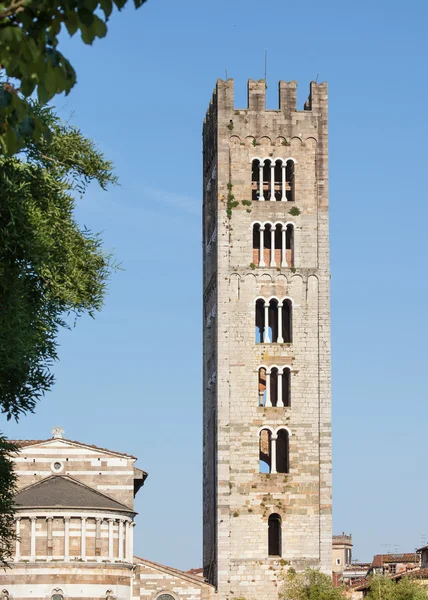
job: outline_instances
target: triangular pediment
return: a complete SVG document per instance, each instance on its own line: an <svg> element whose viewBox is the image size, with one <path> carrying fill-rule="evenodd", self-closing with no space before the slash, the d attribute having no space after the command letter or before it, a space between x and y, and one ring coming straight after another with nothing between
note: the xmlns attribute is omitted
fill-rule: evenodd
<svg viewBox="0 0 428 600"><path fill-rule="evenodd" d="M69 476L61 475L53 475L41 481L31 485L19 491L15 498L15 505L17 509L22 508L69 508L103 510L125 512L135 514L130 508L98 491L80 482Z"/></svg>

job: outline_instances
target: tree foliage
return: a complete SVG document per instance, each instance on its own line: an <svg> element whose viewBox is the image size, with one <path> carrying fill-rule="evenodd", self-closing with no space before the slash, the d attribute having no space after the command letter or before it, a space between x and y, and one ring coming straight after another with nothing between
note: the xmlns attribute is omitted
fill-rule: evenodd
<svg viewBox="0 0 428 600"><path fill-rule="evenodd" d="M315 569L308 568L303 572L297 572L291 567L284 576L284 578L279 595L281 600L343 600L345 597L344 587L334 587L331 577Z"/></svg>
<svg viewBox="0 0 428 600"><path fill-rule="evenodd" d="M48 134L44 123L40 121L31 109L28 99L35 92L39 102L42 106L57 94L64 92L68 94L76 82L76 74L70 62L58 49L60 32L66 29L71 36L80 31L82 41L86 44L92 44L95 39L104 37L107 33L107 23L114 7L120 10L127 4L129 0L7 0L0 2L0 74L1 78L0 93L0 153L11 155L23 148L26 136L30 134L37 138ZM147 0L133 0L134 6L138 8Z"/></svg>
<svg viewBox="0 0 428 600"><path fill-rule="evenodd" d="M12 546L16 536L13 528L14 518L14 498L16 490L16 476L10 459L17 449L17 447L0 434L0 564L6 565L9 558L13 550Z"/></svg>
<svg viewBox="0 0 428 600"><path fill-rule="evenodd" d="M403 577L397 583L396 581L384 576L375 576L370 580L369 589L366 597L370 600L428 600L428 594L425 587L416 580L407 576Z"/></svg>
<svg viewBox="0 0 428 600"><path fill-rule="evenodd" d="M110 184L117 183L110 164L90 139L85 138L78 129L61 122L50 109L30 102L30 114L51 131L49 138L42 136L36 140L30 134L24 139L25 149L21 155L12 157L0 156L0 409L9 419L34 410L37 401L53 384L52 364L57 358L57 336L61 327L69 327L82 314L92 315L102 307L107 280L113 266L111 257L103 252L100 236L79 225L74 218L75 195L84 195L90 183L95 181L104 189ZM13 498L15 490L15 476L9 459L15 448L0 434L0 563L6 563L15 534L10 527L13 516Z"/></svg>
<svg viewBox="0 0 428 600"><path fill-rule="evenodd" d="M100 237L79 226L73 216L76 192L82 195L91 181L96 180L103 188L116 181L111 165L88 139L77 129L61 123L51 110L33 105L32 113L52 131L51 139L40 138L37 142L30 138L26 142L25 158L0 156L0 409L10 418L34 409L36 402L53 384L51 365L57 357L57 335L60 327L70 326L70 316L75 318L85 313L92 315L102 307L106 283L111 266L111 260L102 250Z"/></svg>

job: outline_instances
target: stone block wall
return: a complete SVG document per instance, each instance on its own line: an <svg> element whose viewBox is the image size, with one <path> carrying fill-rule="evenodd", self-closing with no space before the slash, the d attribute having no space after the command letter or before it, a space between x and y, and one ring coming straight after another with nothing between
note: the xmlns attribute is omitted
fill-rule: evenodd
<svg viewBox="0 0 428 600"><path fill-rule="evenodd" d="M331 441L329 263L327 170L327 84L311 84L310 97L304 111L296 111L296 83L279 82L280 110L265 110L265 83L249 81L249 109L234 108L233 80L219 81L205 122L204 169L204 224L209 210L214 211L216 222L216 252L209 251L204 239L204 571L218 588L220 599L227 600L241 596L248 600L277 598L278 574L289 563L299 568L312 563L326 572L331 572ZM295 202L251 201L251 163L256 156L262 159L295 159ZM294 223L294 267L255 267L252 240L253 222ZM290 298L293 304L292 344L255 343L255 300L259 297ZM289 432L290 473L259 473L259 450L258 433L261 427L286 427ZM260 365L291 366L291 406L283 408L258 407L258 369ZM282 551L280 557L268 557L268 518L274 512L282 518ZM207 202L206 185L217 190L217 204ZM213 138L213 126L217 130L215 158L206 147ZM208 316L214 312L216 317L208 322Z"/></svg>

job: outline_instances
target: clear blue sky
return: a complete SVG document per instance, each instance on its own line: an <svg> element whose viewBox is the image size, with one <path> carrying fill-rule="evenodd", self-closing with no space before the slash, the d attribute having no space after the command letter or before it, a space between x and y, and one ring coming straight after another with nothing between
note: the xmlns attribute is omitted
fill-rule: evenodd
<svg viewBox="0 0 428 600"><path fill-rule="evenodd" d="M13 438L47 438L53 425L63 425L67 437L135 454L150 477L137 497L136 551L139 555L184 569L201 565L201 133L202 121L217 77L235 77L236 107L246 107L246 79L263 77L264 49L268 50L268 107L275 108L278 79L298 80L300 108L307 97L310 79L328 80L330 96L330 165L334 484L334 531L353 532L355 556L362 560L393 547L409 552L419 545L421 534L428 534L426 515L428 480L425 473L426 432L428 420L427 385L426 239L427 205L427 36L428 4L422 0L404 3L393 0L346 2L342 0L294 2L286 0L256 1L149 0L138 12L131 7L111 18L108 36L89 47L64 37L63 50L78 72L78 84L68 97L55 99L62 116L72 118L114 162L122 186L106 194L94 188L79 205L77 219L95 231L103 231L106 247L113 250L125 269L112 277L105 308L95 321L84 318L72 332L62 333L56 386L32 415L2 427Z"/></svg>

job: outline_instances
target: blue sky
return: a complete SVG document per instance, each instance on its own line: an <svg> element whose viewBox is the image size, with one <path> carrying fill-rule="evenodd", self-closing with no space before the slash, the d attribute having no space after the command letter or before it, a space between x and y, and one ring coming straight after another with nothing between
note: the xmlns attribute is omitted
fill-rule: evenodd
<svg viewBox="0 0 428 600"><path fill-rule="evenodd" d="M424 472L428 407L427 399L426 224L428 214L425 172L427 167L427 4L421 0L404 4L395 0L349 2L222 0L212 3L190 0L150 0L140 10L127 9L112 16L107 37L90 47L64 36L62 49L78 72L78 84L68 97L54 101L61 115L77 124L115 163L121 186L105 194L94 187L78 207L77 218L93 230L103 232L106 248L113 250L124 270L113 275L104 311L94 320L82 319L74 331L61 333L60 361L55 368L57 384L32 415L2 427L13 438L47 438L53 425L63 425L67 437L135 454L150 477L137 497L136 553L182 569L201 565L201 156L201 125L217 77L235 77L235 106L246 106L246 79L263 77L265 48L268 52L268 108L276 108L277 80L298 80L298 104L301 109L312 79L328 80L330 99L330 169L334 484L334 531L353 532L355 557L366 560L389 549L412 551L428 533L426 514L428 480Z"/></svg>

